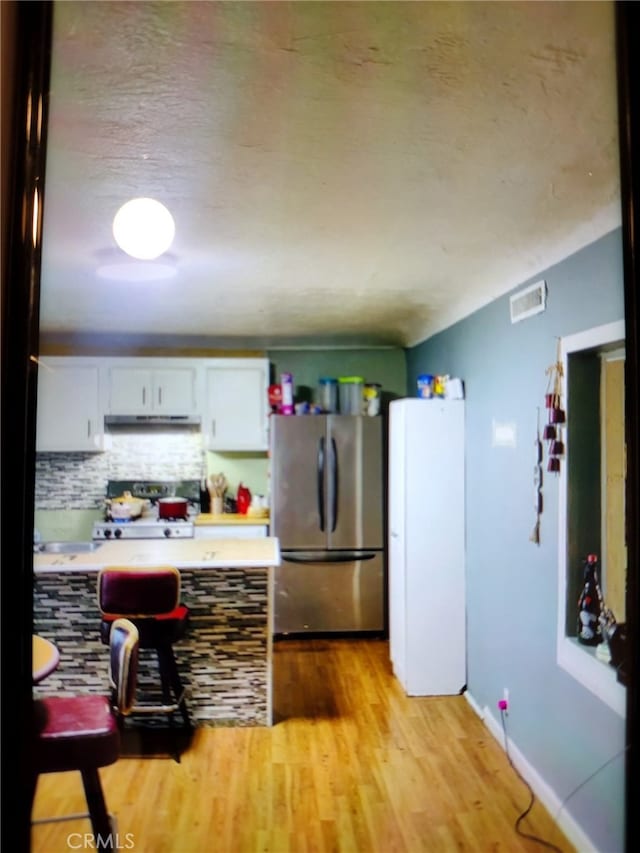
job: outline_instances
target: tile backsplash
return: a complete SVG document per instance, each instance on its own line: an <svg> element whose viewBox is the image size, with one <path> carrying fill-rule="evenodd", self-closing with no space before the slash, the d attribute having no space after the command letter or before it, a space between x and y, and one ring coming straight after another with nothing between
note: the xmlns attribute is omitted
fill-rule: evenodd
<svg viewBox="0 0 640 853"><path fill-rule="evenodd" d="M108 473L107 454L72 453L36 453L35 474L35 510L82 509L97 508L103 506Z"/></svg>
<svg viewBox="0 0 640 853"><path fill-rule="evenodd" d="M169 432L118 431L110 436L111 449L103 453L40 453L36 455L35 476L35 510L86 509L97 509L103 506L107 480L132 479L164 480L201 479L205 465L201 433L197 431L173 429Z"/></svg>
<svg viewBox="0 0 640 853"><path fill-rule="evenodd" d="M112 436L112 450L107 453L109 468L108 479L128 479L169 480L200 479L203 474L203 450L202 435L198 430L174 430L170 432L143 432L119 433Z"/></svg>

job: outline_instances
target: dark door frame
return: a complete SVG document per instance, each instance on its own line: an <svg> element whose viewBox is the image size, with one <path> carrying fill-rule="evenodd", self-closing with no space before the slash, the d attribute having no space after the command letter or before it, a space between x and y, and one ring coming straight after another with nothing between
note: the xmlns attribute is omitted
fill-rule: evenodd
<svg viewBox="0 0 640 853"><path fill-rule="evenodd" d="M640 562L640 282L640 9L637 3L628 1L616 3L616 24L618 75L619 134L625 303L626 359L625 386L625 405L627 456L627 500L626 521L628 558L627 577L627 628L629 683L627 690L626 740L625 849L629 852L637 848L640 837L640 812L637 799L640 780L640 763L637 739L639 719L638 663L640 648L638 633L638 620L640 609L638 570Z"/></svg>
<svg viewBox="0 0 640 853"><path fill-rule="evenodd" d="M9 188L3 174L2 275L2 564L0 604L3 702L0 711L3 750L18 739L21 750L17 762L2 761L2 848L20 853L30 850L29 775L29 733L31 722L31 655L33 562L32 541L34 506L36 364L39 336L40 232L34 245L29 228L24 234L20 226L24 200L28 221L32 222L34 189L40 192L40 223L43 203L49 75L53 3L47 2L4 2L2 25L14 29L15 63L12 68L3 58L2 75L11 79L3 93L14 91L13 111L2 105L2 145L11 145L13 169ZM640 215L640 4L618 1L616 8L626 336L627 508L628 556L627 621L630 679L627 691L627 746L626 757L625 850L629 853L638 848L640 813L634 798L640 782L638 747L638 643L640 528ZM30 137L25 133L27 97L34 105L42 97L44 130L38 136L32 120ZM10 202L5 206L4 191L10 192Z"/></svg>
<svg viewBox="0 0 640 853"><path fill-rule="evenodd" d="M0 827L0 848L21 853L30 849L31 766L32 684L31 674L33 607L33 548L37 363L32 359L38 355L41 242L53 3L41 2L2 2L2 184L2 366L1 456L2 466L1 499L1 542L0 607L2 700L0 715L3 760L1 766L2 813ZM19 752L13 762L6 758L10 749L15 757L17 742Z"/></svg>

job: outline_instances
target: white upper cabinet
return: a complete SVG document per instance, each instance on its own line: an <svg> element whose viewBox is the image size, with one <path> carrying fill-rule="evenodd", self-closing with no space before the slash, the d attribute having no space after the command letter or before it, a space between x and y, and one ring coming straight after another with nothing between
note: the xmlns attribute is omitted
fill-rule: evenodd
<svg viewBox="0 0 640 853"><path fill-rule="evenodd" d="M268 408L269 363L267 359L248 359L221 359L215 363L208 361L205 371L206 404L202 427L205 438L205 444L208 449L222 451L249 450L268 450Z"/></svg>
<svg viewBox="0 0 640 853"><path fill-rule="evenodd" d="M197 388L198 371L196 366L172 366L154 367L147 364L135 364L135 360L131 360L129 364L120 366L110 365L108 369L108 413L112 415L149 415L153 414L172 415L191 415L198 412Z"/></svg>
<svg viewBox="0 0 640 853"><path fill-rule="evenodd" d="M100 407L99 384L99 368L96 364L84 362L80 359L57 357L42 357L38 370L38 390L36 420L36 451L41 452L97 452L103 450L103 417Z"/></svg>
<svg viewBox="0 0 640 853"><path fill-rule="evenodd" d="M38 371L37 451L100 451L105 449L105 416L166 416L172 418L188 417L200 421L204 448L219 451L267 451L269 361L265 358L244 358L44 357Z"/></svg>

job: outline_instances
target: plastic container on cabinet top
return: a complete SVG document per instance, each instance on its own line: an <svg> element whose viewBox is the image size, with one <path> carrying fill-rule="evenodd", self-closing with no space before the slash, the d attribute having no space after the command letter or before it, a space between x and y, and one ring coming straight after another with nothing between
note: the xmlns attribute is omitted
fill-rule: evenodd
<svg viewBox="0 0 640 853"><path fill-rule="evenodd" d="M364 378L356 376L339 377L338 381L339 393L339 408L340 414L351 415L360 415L362 412Z"/></svg>
<svg viewBox="0 0 640 853"><path fill-rule="evenodd" d="M324 413L335 413L338 409L338 383L337 379L329 377L321 377L318 381L318 403Z"/></svg>

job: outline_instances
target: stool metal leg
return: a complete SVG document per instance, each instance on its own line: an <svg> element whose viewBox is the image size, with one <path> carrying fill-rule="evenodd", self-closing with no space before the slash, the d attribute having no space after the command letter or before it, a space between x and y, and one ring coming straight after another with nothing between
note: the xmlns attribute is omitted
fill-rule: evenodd
<svg viewBox="0 0 640 853"><path fill-rule="evenodd" d="M173 753L173 757L176 762L180 764L180 751L174 727L173 713L176 706L176 698L172 693L172 687L168 664L168 658L170 646L159 645L156 649L161 682L162 688L163 702L166 707L170 709L168 713L168 726L170 730L174 748Z"/></svg>
<svg viewBox="0 0 640 853"><path fill-rule="evenodd" d="M168 644L157 647L158 660L164 696L167 693L174 710L179 709L183 718L186 730L191 730L191 725L184 697L184 689L177 668L172 646ZM169 713L169 726L173 733L175 749L174 759L180 763L179 732L174 730L173 713Z"/></svg>
<svg viewBox="0 0 640 853"><path fill-rule="evenodd" d="M185 690L181 679L179 673L172 646L169 646L166 652L165 664L171 683L176 702L183 718L183 719L186 728L191 730L192 726L184 696Z"/></svg>
<svg viewBox="0 0 640 853"><path fill-rule="evenodd" d="M112 844L111 834L116 824L115 816L108 813L98 770L97 768L80 770L88 810L87 812L33 819L30 822L35 825L59 822L90 818L93 833L95 837L97 848L109 849ZM33 774L30 793L31 811L33 809L39 774Z"/></svg>
<svg viewBox="0 0 640 853"><path fill-rule="evenodd" d="M81 770L82 779L93 831L97 849L111 849L113 840L111 838L111 826L97 767Z"/></svg>
<svg viewBox="0 0 640 853"><path fill-rule="evenodd" d="M167 659L168 653L165 647L159 646L156 650L162 690L163 704L167 707L177 704L172 692L172 686Z"/></svg>

